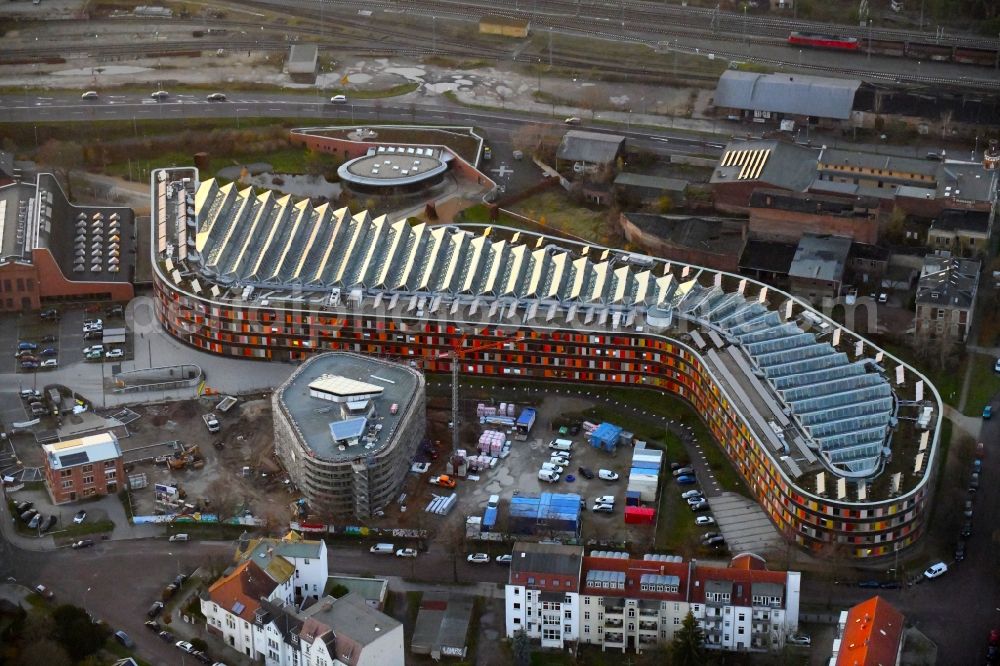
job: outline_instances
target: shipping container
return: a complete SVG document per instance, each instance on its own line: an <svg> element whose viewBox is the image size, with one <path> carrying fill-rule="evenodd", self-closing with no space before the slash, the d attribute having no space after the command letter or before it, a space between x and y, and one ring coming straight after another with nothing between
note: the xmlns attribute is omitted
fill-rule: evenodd
<svg viewBox="0 0 1000 666"><path fill-rule="evenodd" d="M495 527L497 519L497 507L488 507L485 512L482 523L482 527L483 531L489 531Z"/></svg>

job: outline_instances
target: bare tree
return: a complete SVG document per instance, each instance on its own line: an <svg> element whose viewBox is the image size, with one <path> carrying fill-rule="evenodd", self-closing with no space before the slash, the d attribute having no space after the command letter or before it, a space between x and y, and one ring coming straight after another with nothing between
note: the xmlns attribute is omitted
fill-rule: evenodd
<svg viewBox="0 0 1000 666"><path fill-rule="evenodd" d="M220 523L231 517L235 508L237 497L235 492L231 483L221 478L214 480L206 489L204 497L211 513L217 513Z"/></svg>
<svg viewBox="0 0 1000 666"><path fill-rule="evenodd" d="M43 144L36 155L38 162L53 168L65 183L68 197L73 200L71 176L72 171L83 166L84 160L82 147L78 143L69 141L65 142L52 139Z"/></svg>

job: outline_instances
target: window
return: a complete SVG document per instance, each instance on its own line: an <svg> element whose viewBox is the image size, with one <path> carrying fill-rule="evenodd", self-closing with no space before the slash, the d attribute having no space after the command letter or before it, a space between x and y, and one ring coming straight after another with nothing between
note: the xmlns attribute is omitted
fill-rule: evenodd
<svg viewBox="0 0 1000 666"><path fill-rule="evenodd" d="M560 638L559 629L543 629L543 640L559 640Z"/></svg>
<svg viewBox="0 0 1000 666"><path fill-rule="evenodd" d="M568 609L564 611L564 618L567 619L572 619L572 611Z"/></svg>
<svg viewBox="0 0 1000 666"><path fill-rule="evenodd" d="M93 475L83 476L83 484L86 485L93 485L94 483L94 477Z"/></svg>
<svg viewBox="0 0 1000 666"><path fill-rule="evenodd" d="M305 565L309 565L309 559L305 558L307 559L304 559L304 563Z"/></svg>
<svg viewBox="0 0 1000 666"><path fill-rule="evenodd" d="M590 613L589 611L585 611L584 614L584 620L589 620L590 618Z"/></svg>
<svg viewBox="0 0 1000 666"><path fill-rule="evenodd" d="M590 633L590 626L588 625L584 625L584 633Z"/></svg>
<svg viewBox="0 0 1000 666"><path fill-rule="evenodd" d="M62 483L62 488L66 489L74 487L73 486L73 481L71 480L63 480Z"/></svg>
<svg viewBox="0 0 1000 666"><path fill-rule="evenodd" d="M72 474L72 470L66 469L64 469L60 471L60 476L63 477L70 477Z"/></svg>
<svg viewBox="0 0 1000 666"><path fill-rule="evenodd" d="M673 616L673 623L675 626L679 626L681 624L681 620L679 617L675 616L674 618Z"/></svg>
<svg viewBox="0 0 1000 666"><path fill-rule="evenodd" d="M106 480L112 480L116 479L116 470L111 469L113 470L106 470L105 472Z"/></svg>
<svg viewBox="0 0 1000 666"><path fill-rule="evenodd" d="M515 602L513 605L513 607L515 610L519 610L521 608L521 604L519 602Z"/></svg>
<svg viewBox="0 0 1000 666"><path fill-rule="evenodd" d="M628 610L628 617L633 618L636 616L635 608L631 606Z"/></svg>
<svg viewBox="0 0 1000 666"><path fill-rule="evenodd" d="M91 464L87 464L89 465L84 465L81 469L81 471L85 473L94 471L93 470L93 465Z"/></svg>
<svg viewBox="0 0 1000 666"><path fill-rule="evenodd" d="M572 631L572 627L570 624L566 624L563 628L565 633L570 634Z"/></svg>

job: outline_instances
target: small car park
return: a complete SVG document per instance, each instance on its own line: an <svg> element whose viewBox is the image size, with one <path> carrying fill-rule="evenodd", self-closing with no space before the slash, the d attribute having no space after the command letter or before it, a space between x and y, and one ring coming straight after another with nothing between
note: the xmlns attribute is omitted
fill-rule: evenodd
<svg viewBox="0 0 1000 666"><path fill-rule="evenodd" d="M933 579L942 575L948 571L948 567L946 563L942 562L938 562L930 566L923 572L923 576L927 579Z"/></svg>
<svg viewBox="0 0 1000 666"><path fill-rule="evenodd" d="M467 562L475 564L486 564L490 562L490 556L486 553L472 553L467 556Z"/></svg>

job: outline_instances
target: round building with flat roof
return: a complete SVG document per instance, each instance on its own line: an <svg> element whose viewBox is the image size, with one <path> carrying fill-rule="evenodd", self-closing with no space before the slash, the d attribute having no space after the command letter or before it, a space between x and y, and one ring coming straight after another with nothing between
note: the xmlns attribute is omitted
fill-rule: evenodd
<svg viewBox="0 0 1000 666"><path fill-rule="evenodd" d="M449 152L437 147L397 146L382 145L369 149L367 154L348 161L338 168L338 176L354 190L369 192L390 188L410 191L438 183L448 168L448 163L454 158Z"/></svg>
<svg viewBox="0 0 1000 666"><path fill-rule="evenodd" d="M335 352L313 356L272 394L276 453L293 481L316 511L344 517L369 518L388 505L400 491L418 444L424 436L425 391L423 374L412 367L351 353Z"/></svg>

